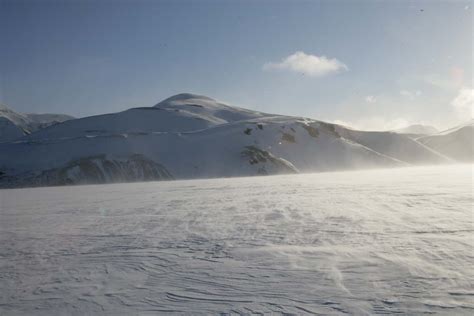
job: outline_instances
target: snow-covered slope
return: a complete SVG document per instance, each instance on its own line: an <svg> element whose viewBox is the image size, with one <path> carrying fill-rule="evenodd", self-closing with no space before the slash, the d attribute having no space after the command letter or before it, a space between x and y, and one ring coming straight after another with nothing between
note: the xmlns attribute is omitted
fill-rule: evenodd
<svg viewBox="0 0 474 316"><path fill-rule="evenodd" d="M403 166L412 164L449 162L450 160L434 150L407 136L390 132L363 132L306 118L267 114L230 106L207 97L191 94L180 94L147 108L136 108L117 113L101 115L68 121L42 129L14 142L0 144L0 153L9 153L0 157L0 186L49 185L152 180L221 177L320 171L343 169Z"/></svg>
<svg viewBox="0 0 474 316"><path fill-rule="evenodd" d="M438 131L435 127L427 125L417 124L413 125L411 125L404 128L401 128L393 131L393 132L401 134L420 135L430 135L438 133Z"/></svg>
<svg viewBox="0 0 474 316"><path fill-rule="evenodd" d="M22 114L14 111L4 105L0 104L0 142L5 142L12 141L39 129L62 122L73 119L73 116L58 114L32 114L34 113Z"/></svg>
<svg viewBox="0 0 474 316"><path fill-rule="evenodd" d="M138 133L165 132L180 132L204 129L219 124L223 123L219 120L206 119L187 113L150 107L148 108L134 108L122 112L88 117L68 121L48 127L30 135L24 139L33 140L59 139L102 136L123 134Z"/></svg>
<svg viewBox="0 0 474 316"><path fill-rule="evenodd" d="M418 138L417 141L455 160L463 162L474 162L474 121L472 120L469 122L462 125L442 132L437 134Z"/></svg>
<svg viewBox="0 0 474 316"><path fill-rule="evenodd" d="M336 129L341 136L368 147L380 153L411 164L428 164L449 162L449 158L444 156L428 147L407 136L391 132L372 132L351 130L347 128L337 127Z"/></svg>

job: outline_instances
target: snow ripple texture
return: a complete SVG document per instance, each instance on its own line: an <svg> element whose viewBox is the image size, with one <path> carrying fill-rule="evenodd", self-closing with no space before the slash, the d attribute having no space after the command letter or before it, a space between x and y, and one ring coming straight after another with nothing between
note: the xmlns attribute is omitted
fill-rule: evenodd
<svg viewBox="0 0 474 316"><path fill-rule="evenodd" d="M47 188L0 190L0 315L104 315L207 314L282 314L364 315L373 314L421 314L470 315L474 314L473 265L473 200L472 165L465 165L280 176Z"/></svg>

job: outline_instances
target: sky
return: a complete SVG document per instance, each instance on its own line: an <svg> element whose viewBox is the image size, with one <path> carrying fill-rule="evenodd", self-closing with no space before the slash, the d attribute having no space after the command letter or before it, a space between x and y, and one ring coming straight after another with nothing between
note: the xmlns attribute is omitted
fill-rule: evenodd
<svg viewBox="0 0 474 316"><path fill-rule="evenodd" d="M202 94L234 105L266 112L302 116L349 125L361 129L393 129L416 123L433 125L441 130L472 119L474 101L473 78L473 1L247 1L239 0L151 1L73 0L51 1L0 0L0 102L20 112L63 113L79 117L119 111L132 107L151 106L168 97L183 92Z"/></svg>

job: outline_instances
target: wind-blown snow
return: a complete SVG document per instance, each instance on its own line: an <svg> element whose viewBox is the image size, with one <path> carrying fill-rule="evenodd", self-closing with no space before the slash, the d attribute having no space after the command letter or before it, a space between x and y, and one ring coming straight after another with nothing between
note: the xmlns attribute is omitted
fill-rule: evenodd
<svg viewBox="0 0 474 316"><path fill-rule="evenodd" d="M56 315L73 314L154 314L167 312L212 314L223 313L279 313L339 315L348 313L362 315L392 313L410 314L437 313L453 315L470 315L474 312L472 220L473 190L471 165L431 167L263 177L6 190L0 192L0 314Z"/></svg>

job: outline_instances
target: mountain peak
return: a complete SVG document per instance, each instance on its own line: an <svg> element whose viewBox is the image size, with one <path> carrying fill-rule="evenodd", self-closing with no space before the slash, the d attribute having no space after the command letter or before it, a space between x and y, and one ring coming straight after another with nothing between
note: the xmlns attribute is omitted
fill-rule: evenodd
<svg viewBox="0 0 474 316"><path fill-rule="evenodd" d="M216 100L206 96L196 94L188 93L182 93L175 95L168 98L162 101L155 105L156 107L164 105L169 105L170 103L174 103L189 102L190 100L197 101L217 102Z"/></svg>

